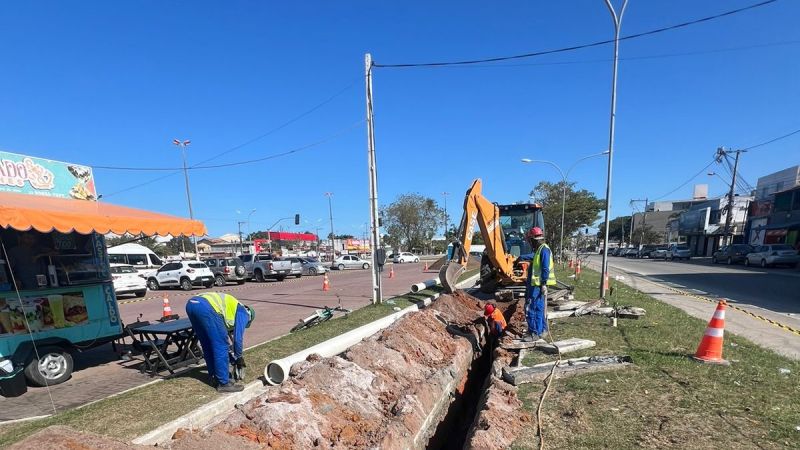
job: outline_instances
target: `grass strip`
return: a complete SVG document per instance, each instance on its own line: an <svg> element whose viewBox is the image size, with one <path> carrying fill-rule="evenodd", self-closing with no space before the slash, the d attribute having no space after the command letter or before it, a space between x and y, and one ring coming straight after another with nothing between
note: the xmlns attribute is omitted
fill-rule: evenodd
<svg viewBox="0 0 800 450"><path fill-rule="evenodd" d="M733 334L725 333L723 356L731 362L730 366L702 365L690 359L702 338L707 322L692 317L682 311L612 279L614 294L608 298L611 304L645 307L647 315L639 320L619 319L618 328L611 327L607 317L591 316L565 318L552 320L551 331L554 340L576 337L597 341L597 347L562 355L567 358L595 355L627 354L632 357L636 367L630 370L582 375L577 377L554 380L542 414L547 448L730 448L800 448L800 375L800 362L781 356ZM585 269L576 285L576 299L587 300L597 298L599 273ZM544 385L533 383L521 386L519 393L527 410L534 411ZM515 441L513 448L539 448L534 425ZM527 366L556 359L535 351L529 352L523 363ZM790 374L781 373L781 369L790 369Z"/></svg>
<svg viewBox="0 0 800 450"><path fill-rule="evenodd" d="M83 408L70 410L44 419L7 425L0 428L0 447L8 446L43 428L53 425L65 425L80 431L86 431L126 440L130 440L183 415L211 401L220 395L207 383L207 374L200 368L189 371L179 376L94 403ZM393 313L396 308L405 308L436 293L441 292L441 288L436 287L413 294L409 293L390 299L379 305L369 305L356 310L346 316L338 317L313 327L279 337L250 349L245 354L248 366L246 382L250 382L262 376L263 369L269 361L281 358Z"/></svg>

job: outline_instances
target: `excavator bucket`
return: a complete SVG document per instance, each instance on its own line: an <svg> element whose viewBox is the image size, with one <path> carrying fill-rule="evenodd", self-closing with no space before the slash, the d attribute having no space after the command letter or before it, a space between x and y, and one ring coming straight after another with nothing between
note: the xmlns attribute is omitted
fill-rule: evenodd
<svg viewBox="0 0 800 450"><path fill-rule="evenodd" d="M442 266L439 272L439 278L445 293L452 294L456 289L456 285L461 275L465 272L466 267L452 260Z"/></svg>

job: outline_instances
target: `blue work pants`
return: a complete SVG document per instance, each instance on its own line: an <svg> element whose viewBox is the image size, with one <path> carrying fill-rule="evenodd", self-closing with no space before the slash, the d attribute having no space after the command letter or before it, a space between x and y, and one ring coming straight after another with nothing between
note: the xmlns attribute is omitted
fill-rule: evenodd
<svg viewBox="0 0 800 450"><path fill-rule="evenodd" d="M191 298L187 304L186 312L200 343L206 363L209 375L221 385L229 384L229 350L228 333L222 316L215 311L208 301L202 298Z"/></svg>
<svg viewBox="0 0 800 450"><path fill-rule="evenodd" d="M530 296L526 301L526 318L529 332L535 335L542 336L547 329L547 321L545 316L546 300L539 287L538 286L531 288Z"/></svg>

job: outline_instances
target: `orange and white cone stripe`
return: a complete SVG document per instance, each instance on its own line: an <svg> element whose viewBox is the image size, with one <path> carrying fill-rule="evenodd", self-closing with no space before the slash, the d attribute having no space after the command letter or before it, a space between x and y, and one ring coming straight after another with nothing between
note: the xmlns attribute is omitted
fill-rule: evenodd
<svg viewBox="0 0 800 450"><path fill-rule="evenodd" d="M724 336L725 316L725 309L728 303L724 300L720 300L716 309L706 329L697 351L694 356L694 359L704 363L721 364L728 364L728 362L722 358Z"/></svg>
<svg viewBox="0 0 800 450"><path fill-rule="evenodd" d="M163 300L163 306L162 317L168 317L172 315L172 312L168 297L165 293Z"/></svg>

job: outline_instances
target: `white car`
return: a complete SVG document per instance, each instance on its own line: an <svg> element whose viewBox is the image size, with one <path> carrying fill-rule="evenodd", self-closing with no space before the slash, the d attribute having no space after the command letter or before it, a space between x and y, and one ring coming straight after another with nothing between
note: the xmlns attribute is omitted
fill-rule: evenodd
<svg viewBox="0 0 800 450"><path fill-rule="evenodd" d="M134 266L125 264L111 264L110 267L115 293L116 295L133 294L137 297L142 297L146 294L147 288L146 280L140 276L138 272Z"/></svg>
<svg viewBox="0 0 800 450"><path fill-rule="evenodd" d="M688 246L681 244L670 244L665 253L664 259L667 260L667 259L672 260L681 259L690 260L691 256Z"/></svg>
<svg viewBox="0 0 800 450"><path fill-rule="evenodd" d="M798 256L798 251L794 250L790 245L784 244L770 244L755 247L754 250L746 255L745 266L758 265L764 267L783 264L794 267L800 263L800 256Z"/></svg>
<svg viewBox="0 0 800 450"><path fill-rule="evenodd" d="M420 261L418 256L414 255L413 253L407 252L402 252L394 255L393 260L394 263L404 263L408 262L417 263Z"/></svg>
<svg viewBox="0 0 800 450"><path fill-rule="evenodd" d="M369 269L370 265L369 261L361 259L355 255L344 255L335 259L332 264L332 268L335 268L339 270L342 270L350 268L354 268Z"/></svg>
<svg viewBox="0 0 800 450"><path fill-rule="evenodd" d="M164 265L155 272L148 274L147 283L147 287L152 290L157 290L161 288L174 287L178 287L186 291L190 290L195 286L211 287L215 282L215 276L205 263L193 260L168 263Z"/></svg>

